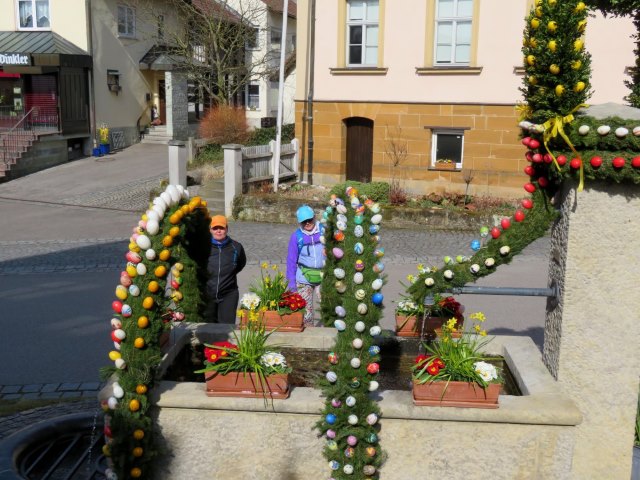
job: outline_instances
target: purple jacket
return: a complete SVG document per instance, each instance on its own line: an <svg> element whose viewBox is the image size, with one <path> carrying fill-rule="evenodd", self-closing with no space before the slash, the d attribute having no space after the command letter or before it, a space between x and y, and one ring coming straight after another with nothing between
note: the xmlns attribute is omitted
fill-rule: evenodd
<svg viewBox="0 0 640 480"><path fill-rule="evenodd" d="M296 291L296 283L309 284L302 274L300 266L320 269L324 267L325 260L324 251L324 245L320 242L320 238L322 229L319 223L316 223L313 233L309 234L299 228L293 232L290 238L288 246L286 275L288 283L289 290Z"/></svg>

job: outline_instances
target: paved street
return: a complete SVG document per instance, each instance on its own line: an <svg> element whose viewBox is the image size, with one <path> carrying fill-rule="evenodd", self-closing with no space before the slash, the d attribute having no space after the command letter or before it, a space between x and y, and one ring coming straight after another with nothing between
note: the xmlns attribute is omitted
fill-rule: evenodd
<svg viewBox="0 0 640 480"><path fill-rule="evenodd" d="M0 185L0 325L3 330L0 352L0 397L8 399L22 395L60 397L75 391L88 396L96 395L99 368L109 363L107 353L112 346L109 336L110 305L120 271L124 268L129 233L147 204L150 190L159 186L160 179L168 175L167 146L136 145L103 161L93 158L81 160ZM383 291L385 299L384 327L391 328L393 320L393 300L397 300L402 290L400 283L420 263L440 265L443 255L470 254L469 242L475 237L471 234L386 229L381 231L388 282ZM489 329L496 333L530 335L541 348L545 298L465 295L460 297L468 312L481 310L487 313ZM230 225L230 235L243 243L248 255L248 265L239 278L242 293L258 275L261 261L282 264L285 260L287 240L295 225L237 222ZM548 239L541 239L528 247L511 265L498 268L495 274L477 282L481 285L546 287Z"/></svg>

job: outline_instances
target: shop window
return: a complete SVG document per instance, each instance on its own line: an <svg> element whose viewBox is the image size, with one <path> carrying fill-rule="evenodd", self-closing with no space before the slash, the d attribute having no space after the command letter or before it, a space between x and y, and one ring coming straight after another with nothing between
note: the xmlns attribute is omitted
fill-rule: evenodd
<svg viewBox="0 0 640 480"><path fill-rule="evenodd" d="M117 20L118 24L118 35L124 37L135 37L135 26L136 21L135 16L135 9L131 7L124 5L118 5L118 16Z"/></svg>
<svg viewBox="0 0 640 480"><path fill-rule="evenodd" d="M50 13L49 0L18 0L18 24L20 30L50 30Z"/></svg>

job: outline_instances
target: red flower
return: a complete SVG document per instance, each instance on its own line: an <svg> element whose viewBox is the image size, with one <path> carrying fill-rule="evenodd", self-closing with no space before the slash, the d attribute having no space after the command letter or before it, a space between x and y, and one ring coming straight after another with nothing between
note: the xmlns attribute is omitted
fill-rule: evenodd
<svg viewBox="0 0 640 480"><path fill-rule="evenodd" d="M433 362L433 364L437 366L439 370L445 367L445 365L444 361L440 358L435 358Z"/></svg>
<svg viewBox="0 0 640 480"><path fill-rule="evenodd" d="M427 366L426 371L428 374L434 376L438 374L440 369L436 364L435 362L434 362Z"/></svg>
<svg viewBox="0 0 640 480"><path fill-rule="evenodd" d="M415 364L420 365L424 364L424 362L430 358L430 355L420 354L414 359Z"/></svg>
<svg viewBox="0 0 640 480"><path fill-rule="evenodd" d="M226 341L214 342L211 347L205 347L204 352L205 359L210 363L214 363L224 357L228 355L228 350L238 350L236 345Z"/></svg>

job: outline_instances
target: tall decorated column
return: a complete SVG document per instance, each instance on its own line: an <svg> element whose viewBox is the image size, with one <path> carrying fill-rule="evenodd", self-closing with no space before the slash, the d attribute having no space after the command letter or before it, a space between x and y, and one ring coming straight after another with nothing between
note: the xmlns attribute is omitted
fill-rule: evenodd
<svg viewBox="0 0 640 480"><path fill-rule="evenodd" d="M640 120L625 120L617 117L593 119L582 112L590 87L590 56L586 53L583 35L587 25L587 9L582 1L537 0L528 17L523 44L525 75L522 89L526 102L522 109L523 144L527 147L526 158L531 162L524 170L530 178L524 189L541 193L561 211L552 229L549 284L559 287L559 298L548 303L543 360L551 372L579 406L584 419L577 429L572 468L573 478L629 478L638 395L640 367L640 323L637 318L640 305L635 287L640 280L640 254L634 245L640 236L640 187Z"/></svg>
<svg viewBox="0 0 640 480"><path fill-rule="evenodd" d="M337 334L336 342L328 356L326 378L323 384L323 391L326 401L321 420L316 425L326 440L324 453L329 462L330 478L334 480L378 478L378 470L383 458L378 442L380 410L371 393L377 391L378 383L375 379L379 369L379 348L375 339L381 332L378 322L381 316L383 297L381 291L384 281L382 277L384 266L381 259L385 252L379 245L378 232L382 218L379 205L363 197L352 187L347 187L345 198L333 197L323 216L325 227L324 237L327 259L322 286L322 317L325 325L335 327Z"/></svg>

